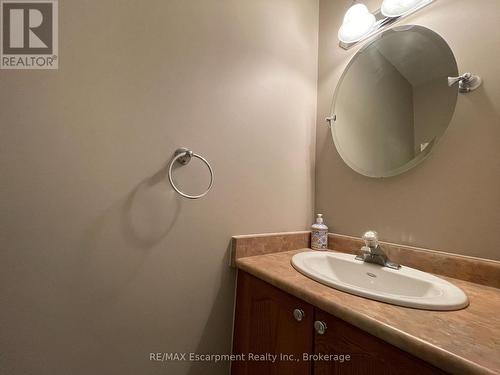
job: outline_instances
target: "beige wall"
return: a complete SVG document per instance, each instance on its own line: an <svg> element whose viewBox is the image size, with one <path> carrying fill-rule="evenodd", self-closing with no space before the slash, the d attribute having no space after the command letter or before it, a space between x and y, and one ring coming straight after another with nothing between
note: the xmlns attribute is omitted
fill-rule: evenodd
<svg viewBox="0 0 500 375"><path fill-rule="evenodd" d="M440 0L405 20L402 24L417 24L431 28L446 39L456 56L460 72L473 71L484 77L484 86L472 94L459 96L454 117L446 133L429 158L414 169L402 175L386 179L371 179L358 174L345 165L336 151L324 119L329 113L334 89L344 68L358 48L345 51L337 47L337 32L345 12L351 4L351 0L320 0L320 22L317 143L316 152L316 211L323 212L332 231L352 235L359 235L368 228L376 229L384 240L438 249L451 252L495 259L500 259L499 243L500 213L500 72L499 68L500 54L499 44L500 4L497 0ZM380 5L380 1L365 1L373 11Z"/></svg>
<svg viewBox="0 0 500 375"><path fill-rule="evenodd" d="M0 374L87 374L222 374L227 370L227 363L216 365L182 363L153 365L148 359L149 352L191 351L229 353L235 273L228 268L227 252L231 234L305 229L310 224L313 208L317 64L318 2L309 0L198 0L98 1L60 0L60 69L56 71L0 71L0 252ZM188 146L207 157L215 168L215 188L205 199L190 202L175 195L167 182L163 167L178 146ZM178 172L178 180L191 191L202 188L208 178L196 162Z"/></svg>

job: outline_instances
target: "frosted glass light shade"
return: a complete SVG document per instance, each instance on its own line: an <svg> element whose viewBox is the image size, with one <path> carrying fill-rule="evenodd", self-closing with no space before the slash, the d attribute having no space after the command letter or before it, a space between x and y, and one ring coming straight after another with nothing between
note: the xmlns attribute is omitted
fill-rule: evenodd
<svg viewBox="0 0 500 375"><path fill-rule="evenodd" d="M350 43L358 41L371 32L376 21L375 16L368 11L367 7L363 4L356 4L349 8L344 17L343 23L338 33L339 40L345 43Z"/></svg>
<svg viewBox="0 0 500 375"><path fill-rule="evenodd" d="M354 22L356 19L356 17L362 16L370 12L368 11L367 7L363 4L359 3L350 7L347 11L344 17L343 21L344 25L345 23Z"/></svg>
<svg viewBox="0 0 500 375"><path fill-rule="evenodd" d="M406 13L421 4L425 0L384 0L381 7L381 11L384 16L389 17L398 17Z"/></svg>

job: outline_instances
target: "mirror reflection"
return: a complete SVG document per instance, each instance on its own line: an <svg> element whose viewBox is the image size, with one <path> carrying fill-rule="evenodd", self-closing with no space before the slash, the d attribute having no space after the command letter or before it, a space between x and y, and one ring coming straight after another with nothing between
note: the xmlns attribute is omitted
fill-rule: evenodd
<svg viewBox="0 0 500 375"><path fill-rule="evenodd" d="M457 64L452 51L444 39L431 30L420 26L403 26L388 30L357 52L348 65L337 87L333 102L332 115L335 119L332 123L331 130L336 147L344 161L357 172L369 177L388 177L404 172L417 164L425 158L445 131L452 118L456 105L458 92L457 88L448 86L448 77L458 76Z"/></svg>

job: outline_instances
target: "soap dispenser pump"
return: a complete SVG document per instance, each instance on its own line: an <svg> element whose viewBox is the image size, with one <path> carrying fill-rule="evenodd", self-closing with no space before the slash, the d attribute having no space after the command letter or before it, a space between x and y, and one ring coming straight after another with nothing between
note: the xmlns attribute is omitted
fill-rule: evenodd
<svg viewBox="0 0 500 375"><path fill-rule="evenodd" d="M328 227L324 223L322 214L317 214L316 221L311 228L311 248L314 250L326 250L328 243Z"/></svg>

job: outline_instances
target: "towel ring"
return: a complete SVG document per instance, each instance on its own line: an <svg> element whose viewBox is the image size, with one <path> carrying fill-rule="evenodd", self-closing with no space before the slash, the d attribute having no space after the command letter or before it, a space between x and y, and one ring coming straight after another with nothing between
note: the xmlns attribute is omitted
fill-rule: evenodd
<svg viewBox="0 0 500 375"><path fill-rule="evenodd" d="M212 168L208 161L203 157L186 148L180 148L176 150L173 158L169 165L168 174L169 181L172 187L177 193L186 198L191 199L198 199L204 197L211 189L213 184L214 178L214 173ZM192 157L196 157L206 164L210 172L210 182L208 187L206 191L201 194L197 195L190 195L183 192L174 184L172 176L172 171L173 165L177 162L182 165L187 165L190 161Z"/></svg>

